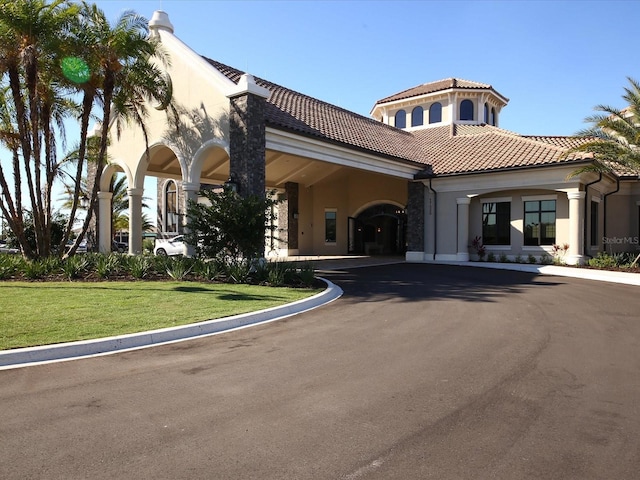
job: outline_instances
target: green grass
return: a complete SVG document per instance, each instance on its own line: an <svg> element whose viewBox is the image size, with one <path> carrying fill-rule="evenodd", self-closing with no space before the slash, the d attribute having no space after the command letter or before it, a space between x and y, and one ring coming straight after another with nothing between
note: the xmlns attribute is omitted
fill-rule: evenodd
<svg viewBox="0 0 640 480"><path fill-rule="evenodd" d="M25 282L0 282L0 350L104 337L175 326L249 312L284 304L313 295L320 290L267 287L250 285L212 284L185 282L110 282L88 283L54 282L33 283Z"/></svg>

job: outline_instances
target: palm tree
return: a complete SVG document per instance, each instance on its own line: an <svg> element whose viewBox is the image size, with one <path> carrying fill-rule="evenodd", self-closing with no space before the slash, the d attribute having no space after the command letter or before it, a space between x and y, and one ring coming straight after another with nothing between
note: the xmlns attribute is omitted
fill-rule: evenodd
<svg viewBox="0 0 640 480"><path fill-rule="evenodd" d="M14 196L10 202L6 190L6 180L4 172L0 170L0 180L4 191L2 209L12 230L16 233L23 255L48 255L51 247L52 210L50 201L51 189L56 167L54 126L67 114L60 102L59 78L55 63L67 42L71 24L77 16L79 7L67 0L56 0L49 2L42 0L15 0L0 3L0 74L4 85L8 86L7 94L3 97L4 111L10 113L12 128L17 135L11 149L13 155ZM35 228L35 250L22 239L21 231L24 226L24 208L21 204L23 182L26 186ZM19 158L16 162L16 152Z"/></svg>
<svg viewBox="0 0 640 480"><path fill-rule="evenodd" d="M127 184L125 176L116 174L111 183L111 187L112 197L111 201L112 221L112 230L114 232L128 229L129 222L127 213L129 209L129 197L127 191ZM73 177L63 180L64 188L61 198L63 209L71 209L73 205L76 190ZM77 209L87 210L90 191L90 187L86 177L82 177L79 197L81 201ZM143 214L142 223L143 231L149 231L153 226L147 216ZM148 197L142 197L142 208L149 208L149 205L145 202L151 199ZM67 158L74 158L76 153L72 153Z"/></svg>
<svg viewBox="0 0 640 480"><path fill-rule="evenodd" d="M587 152L593 154L594 162L571 173L571 177L585 172L608 173L640 174L640 83L628 76L630 86L624 88L625 93L622 97L628 106L623 109L618 109L611 106L603 105L596 106L595 110L601 113L589 117L584 120L593 125L589 128L581 131L576 135L587 138L585 143L568 151L566 155L579 152Z"/></svg>
<svg viewBox="0 0 640 480"><path fill-rule="evenodd" d="M160 109L171 111L172 85L170 79L160 68L158 62L165 65L169 62L158 41L149 37L147 19L130 11L124 12L113 27L108 21L103 12L94 5L89 6L85 4L82 13L84 35L83 40L89 52L92 76L90 81L99 87L102 112L99 150L97 156L97 175L91 188L89 209L83 225L82 231L70 253L72 253L86 233L95 210L100 180L100 174L105 166L110 124L114 121L116 135L120 135L121 130L126 123L134 123L142 129L143 135L148 147L148 136L143 122L148 115L148 105L155 104Z"/></svg>

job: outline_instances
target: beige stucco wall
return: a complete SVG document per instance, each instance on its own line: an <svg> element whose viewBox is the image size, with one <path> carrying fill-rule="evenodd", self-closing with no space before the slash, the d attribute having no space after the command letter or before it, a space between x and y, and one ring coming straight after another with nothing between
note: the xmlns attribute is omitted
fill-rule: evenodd
<svg viewBox="0 0 640 480"><path fill-rule="evenodd" d="M323 182L307 187L301 185L299 192L299 255L345 255L348 250L348 217L357 215L365 209L376 204L387 203L394 204L405 208L407 200L407 181L388 176L351 170L348 174L329 177ZM325 230L324 226L326 209L335 209L337 216L337 232L335 244L325 242Z"/></svg>
<svg viewBox="0 0 640 480"><path fill-rule="evenodd" d="M222 146L228 138L228 109L229 101L221 87L226 82L231 85L229 80L212 81L211 74L212 68L200 57L190 50L186 51L180 41L172 36L162 43L169 56L171 64L167 69L173 83L174 102L179 111L185 112L199 123L196 127L198 134L192 135L177 134L175 129L168 129L166 112L150 108L148 117L145 121L150 146L161 144L169 147L188 164L202 145L209 140L217 139ZM125 166L124 171L129 170L138 187L142 187L143 177L146 171L146 164L142 161L145 150L145 144L142 131L134 125L122 131L121 137L117 139L113 128L109 153L111 161ZM190 126L194 124L183 115L181 119ZM164 31L163 38L167 38Z"/></svg>
<svg viewBox="0 0 640 480"><path fill-rule="evenodd" d="M487 250L498 256L504 254L510 257L519 255L525 257L531 254L537 256L550 253L550 246L524 246L524 198L532 196L554 197L556 201L556 244L569 243L569 200L564 192L541 189L531 189L527 190L510 190L494 192L473 198L470 205L470 240L482 234L482 203L492 199L511 198L511 246L487 246ZM469 253L474 253L472 248Z"/></svg>
<svg viewBox="0 0 640 480"><path fill-rule="evenodd" d="M640 208L640 192L638 192L638 185L622 184L620 192L612 195L607 198L607 231L601 234L605 237L601 250L612 253L621 252L635 252L640 253L640 228L639 224Z"/></svg>
<svg viewBox="0 0 640 480"><path fill-rule="evenodd" d="M498 172L487 174L440 178L433 179L432 186L438 194L428 194L425 206L425 257L428 261L433 258L435 242L436 259L454 260L459 252L457 242L459 206L457 199L470 199L469 214L468 246L465 253L473 254L474 250L469 248L474 237L482 235L482 202L488 199L511 198L511 246L488 246L487 250L493 252L498 258L502 253L513 259L518 255L525 259L529 254L539 257L545 254L552 254L552 246L524 246L523 220L524 214L524 197L537 196L553 196L556 200L556 244L570 243L570 228L568 192L583 191L585 183L593 181L596 177L569 177L575 167L566 167L555 167L526 171ZM599 197L604 193L615 189L615 182L611 179L607 178L589 188L588 198ZM584 224L588 243L590 239L590 204L588 204ZM601 201L599 221L599 229L602 233L604 209ZM624 225L629 225L631 220L626 213ZM584 214L584 202L580 199L580 211ZM582 248L584 237L580 236L579 248ZM591 249L588 244L585 254L590 254ZM437 226L433 225L437 218Z"/></svg>

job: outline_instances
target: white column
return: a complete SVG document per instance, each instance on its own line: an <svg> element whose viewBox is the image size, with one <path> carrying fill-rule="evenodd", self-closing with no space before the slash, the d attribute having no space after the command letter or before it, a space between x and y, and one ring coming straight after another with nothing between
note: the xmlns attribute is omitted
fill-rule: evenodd
<svg viewBox="0 0 640 480"><path fill-rule="evenodd" d="M454 123L456 122L458 118L457 97L457 93L449 93L448 98L449 104L448 108L450 113L449 123Z"/></svg>
<svg viewBox="0 0 640 480"><path fill-rule="evenodd" d="M108 192L98 191L99 227L98 251L101 253L111 253L111 248L112 234L111 230L112 224L112 217L111 200L113 195L112 192Z"/></svg>
<svg viewBox="0 0 640 480"><path fill-rule="evenodd" d="M183 214L184 228L184 233L186 234L190 233L188 221L186 214L188 207L190 201L196 202L198 197L197 193L200 188L200 183L184 182L183 180L182 185L185 195L184 216ZM195 250L194 246L189 245L185 243L185 250L184 254L191 257L195 255Z"/></svg>
<svg viewBox="0 0 640 480"><path fill-rule="evenodd" d="M576 191L567 193L569 201L569 249L566 258L567 264L575 265L584 263L584 247L583 243L584 233L584 217L583 204L585 196L585 191Z"/></svg>
<svg viewBox="0 0 640 480"><path fill-rule="evenodd" d="M469 242L469 207L471 199L467 197L457 198L457 261L469 261L469 254L468 250Z"/></svg>
<svg viewBox="0 0 640 480"><path fill-rule="evenodd" d="M142 254L142 204L143 188L129 188L127 191L129 199L129 254Z"/></svg>

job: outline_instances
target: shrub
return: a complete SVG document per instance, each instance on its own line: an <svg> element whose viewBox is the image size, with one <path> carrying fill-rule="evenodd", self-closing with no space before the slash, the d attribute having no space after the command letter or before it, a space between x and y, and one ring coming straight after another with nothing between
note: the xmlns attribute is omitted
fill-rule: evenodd
<svg viewBox="0 0 640 480"><path fill-rule="evenodd" d="M487 261L490 262L496 262L496 257L494 252L489 252L487 256Z"/></svg>
<svg viewBox="0 0 640 480"><path fill-rule="evenodd" d="M510 262L507 255L504 253L503 252L500 256L500 263L508 263Z"/></svg>
<svg viewBox="0 0 640 480"><path fill-rule="evenodd" d="M268 285L276 287L282 286L285 282L287 274L287 265L276 262L270 264L267 268L268 272L267 277L267 281Z"/></svg>
<svg viewBox="0 0 640 480"><path fill-rule="evenodd" d="M539 263L543 265L549 265L554 263L554 259L546 253L542 255L539 260Z"/></svg>
<svg viewBox="0 0 640 480"><path fill-rule="evenodd" d="M221 193L209 189L198 193L207 198L208 203L188 202L187 212L190 228L184 238L187 243L196 246L197 255L207 258L228 258L237 259L241 258L250 260L261 257L264 251L265 237L266 230L273 239L274 232L275 208L279 201L271 199L272 194L266 197L254 195L242 196L229 187L225 187Z"/></svg>
<svg viewBox="0 0 640 480"><path fill-rule="evenodd" d="M185 280L194 268L194 261L191 259L183 257L177 257L169 260L166 270L167 274L174 280L181 281Z"/></svg>
<svg viewBox="0 0 640 480"><path fill-rule="evenodd" d="M529 254L528 257L528 262L529 264L533 264L537 263L537 260L535 256L531 254Z"/></svg>
<svg viewBox="0 0 640 480"><path fill-rule="evenodd" d="M519 254L517 255L516 256L514 260L515 263L523 263L523 259L521 255Z"/></svg>
<svg viewBox="0 0 640 480"><path fill-rule="evenodd" d="M96 260L95 266L95 270L98 277L102 279L106 279L110 277L119 273L122 268L122 258L127 258L114 253L106 255L99 255Z"/></svg>
<svg viewBox="0 0 640 480"><path fill-rule="evenodd" d="M149 238L145 238L143 241L142 245L143 253L150 254L152 254L154 249L154 240Z"/></svg>
<svg viewBox="0 0 640 480"><path fill-rule="evenodd" d="M605 269L608 268L614 268L618 267L623 266L627 256L624 254L619 253L611 255L603 252L599 252L597 256L589 260L588 264L592 267Z"/></svg>
<svg viewBox="0 0 640 480"><path fill-rule="evenodd" d="M211 260L199 260L195 262L194 267L194 274L199 278L206 281L213 281L218 280L221 275L223 270L220 264L217 260L213 259Z"/></svg>
<svg viewBox="0 0 640 480"><path fill-rule="evenodd" d="M148 277L148 276L152 270L152 262L149 257L141 256L132 256L128 258L127 265L129 273L136 279L142 279Z"/></svg>
<svg viewBox="0 0 640 480"><path fill-rule="evenodd" d="M62 265L62 270L64 277L68 280L72 280L78 278L88 271L88 270L91 265L91 261L86 256L82 255L74 255L63 260Z"/></svg>
<svg viewBox="0 0 640 480"><path fill-rule="evenodd" d="M250 268L248 262L242 261L232 261L224 263L224 273L226 278L228 282L233 283L247 283L250 277Z"/></svg>
<svg viewBox="0 0 640 480"><path fill-rule="evenodd" d="M476 236L473 240L472 242L472 246L477 254L480 261L482 261L484 257L486 252L486 248L485 247L482 243L482 239L480 236Z"/></svg>
<svg viewBox="0 0 640 480"><path fill-rule="evenodd" d="M18 255L0 254L0 280L9 279L22 269L24 264L24 261L22 257Z"/></svg>
<svg viewBox="0 0 640 480"><path fill-rule="evenodd" d="M552 255L553 253L553 263L557 265L563 265L566 263L564 258L569 249L569 244L565 243L563 245L555 244L552 246L553 250Z"/></svg>
<svg viewBox="0 0 640 480"><path fill-rule="evenodd" d="M33 259L25 262L23 268L23 273L26 278L30 280L36 280L44 278L49 272L49 266L45 259Z"/></svg>
<svg viewBox="0 0 640 480"><path fill-rule="evenodd" d="M315 278L315 271L312 265L307 263L305 264L299 269L298 274L300 280L304 286L309 287L313 285Z"/></svg>

